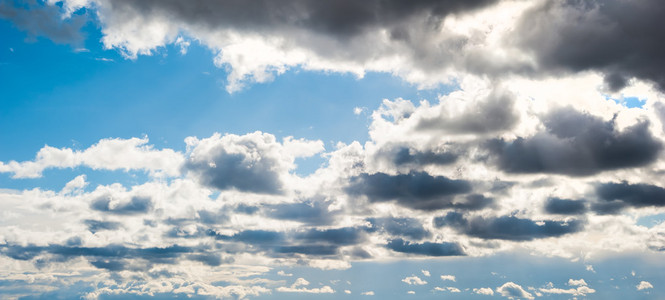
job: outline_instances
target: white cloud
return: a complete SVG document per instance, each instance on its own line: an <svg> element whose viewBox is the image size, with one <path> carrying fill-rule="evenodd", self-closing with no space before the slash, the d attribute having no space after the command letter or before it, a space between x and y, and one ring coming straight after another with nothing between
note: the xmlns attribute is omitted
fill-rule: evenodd
<svg viewBox="0 0 665 300"><path fill-rule="evenodd" d="M569 279L568 284L568 285L575 286L587 286L587 284L584 279L575 280L573 279Z"/></svg>
<svg viewBox="0 0 665 300"><path fill-rule="evenodd" d="M575 296L586 296L587 294L591 294L596 292L595 290L587 286L587 283L582 279L577 280L569 279L568 284L570 286L575 286L576 288L563 289L554 287L553 283L550 282L546 287L538 289L539 291L544 293L551 294L569 294Z"/></svg>
<svg viewBox="0 0 665 300"><path fill-rule="evenodd" d="M412 295L417 293L414 291L407 291L407 294L412 294Z"/></svg>
<svg viewBox="0 0 665 300"><path fill-rule="evenodd" d="M361 293L361 295L373 296L375 295L374 291L368 291Z"/></svg>
<svg viewBox="0 0 665 300"><path fill-rule="evenodd" d="M453 293L460 293L461 291L461 290L455 287L435 287L434 290L437 291L447 291Z"/></svg>
<svg viewBox="0 0 665 300"><path fill-rule="evenodd" d="M456 276L452 275L442 275L440 276L443 281L451 281L455 282L456 280Z"/></svg>
<svg viewBox="0 0 665 300"><path fill-rule="evenodd" d="M13 178L41 178L43 170L51 168L73 168L79 166L85 166L97 170L146 170L155 175L163 174L170 176L176 176L180 174L180 168L184 160L183 155L170 149L155 150L152 145L148 145L149 139L146 137L141 139L137 138L125 139L104 139L82 151L73 150L69 148L57 148L46 146L39 150L34 161L17 162L13 161L6 163L0 162L0 172L13 173Z"/></svg>
<svg viewBox="0 0 665 300"><path fill-rule="evenodd" d="M427 277L430 277L431 275L429 271L427 270L421 270L422 274Z"/></svg>
<svg viewBox="0 0 665 300"><path fill-rule="evenodd" d="M427 284L427 281L425 281L414 275L413 276L407 277L401 280L404 282L410 285L423 285Z"/></svg>
<svg viewBox="0 0 665 300"><path fill-rule="evenodd" d="M490 288L474 288L473 291L474 293L484 295L494 295L494 291Z"/></svg>
<svg viewBox="0 0 665 300"><path fill-rule="evenodd" d="M330 286L324 286L320 288L306 288L310 283L303 278L299 278L289 287L278 287L276 290L280 292L304 293L318 294L327 293L336 293Z"/></svg>
<svg viewBox="0 0 665 300"><path fill-rule="evenodd" d="M289 277L293 276L294 275L290 273L286 273L282 270L281 270L277 272L277 275Z"/></svg>
<svg viewBox="0 0 665 300"><path fill-rule="evenodd" d="M344 293L347 294L351 294L351 291L349 290L344 290Z"/></svg>
<svg viewBox="0 0 665 300"><path fill-rule="evenodd" d="M512 299L519 298L534 299L533 295L525 290L519 285L513 282L507 282L501 286L496 288L496 292L502 295L500 296L506 297Z"/></svg>
<svg viewBox="0 0 665 300"><path fill-rule="evenodd" d="M641 281L636 287L637 290L641 290L652 289L653 287L653 285L649 282L645 281Z"/></svg>

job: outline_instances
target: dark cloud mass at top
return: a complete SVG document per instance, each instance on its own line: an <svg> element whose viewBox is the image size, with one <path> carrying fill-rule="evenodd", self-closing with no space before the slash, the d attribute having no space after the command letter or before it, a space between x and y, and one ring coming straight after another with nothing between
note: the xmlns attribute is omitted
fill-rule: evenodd
<svg viewBox="0 0 665 300"><path fill-rule="evenodd" d="M665 17L665 7L661 0L649 0L627 1L622 0L590 1L571 0L563 1L550 0L524 14L521 23L516 32L516 37L522 46L534 53L541 68L545 71L567 70L575 72L589 70L596 70L604 73L606 82L613 91L624 87L630 78L634 77L654 82L661 90L665 90L665 47Z"/></svg>
<svg viewBox="0 0 665 300"><path fill-rule="evenodd" d="M417 14L423 14L427 17L444 17L449 14L482 7L498 0L418 0L414 1L398 0L368 0L364 1L346 0L287 0L281 1L259 0L248 1L236 0L197 0L193 1L161 0L119 0L109 2L116 10L134 10L142 14L156 13L172 17L185 22L211 28L227 27L242 30L270 31L274 30L299 29L311 30L343 38L355 35L368 28L379 26L387 27Z"/></svg>

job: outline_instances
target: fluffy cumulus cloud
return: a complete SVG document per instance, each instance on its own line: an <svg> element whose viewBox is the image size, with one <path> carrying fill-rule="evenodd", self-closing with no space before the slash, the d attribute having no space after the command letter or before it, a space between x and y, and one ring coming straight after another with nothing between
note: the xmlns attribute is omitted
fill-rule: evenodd
<svg viewBox="0 0 665 300"><path fill-rule="evenodd" d="M528 292L521 286L513 282L508 282L497 288L496 287L496 292L500 294L501 296L506 297L510 299L535 299L532 294Z"/></svg>
<svg viewBox="0 0 665 300"><path fill-rule="evenodd" d="M292 68L348 73L387 72L424 88L447 82L453 85L435 99L385 99L375 107L358 107L353 113L368 118L368 139L326 148L322 141L287 137L280 140L270 131L186 138L182 151L153 146L147 138L103 139L84 149L44 146L31 161L2 160L0 170L9 180L47 177L52 169L67 169L71 181L60 188L0 189L0 253L0 278L15 278L23 286L49 287L78 284L96 288L86 296L170 293L240 298L271 293L334 293L347 287L313 283L283 270L276 281L269 278L270 269L304 266L329 270L350 268L354 262L399 259L474 257L518 251L583 261L611 253L662 252L665 247L665 225L641 226L639 219L665 213L663 141L665 133L662 17L663 6L657 0L561 1L478 0L468 1L260 1L53 0L42 2L0 1L0 16L33 36L46 36L61 43L75 40L86 17L100 25L102 45L135 60L158 52L165 45L176 44L182 51L197 42L214 52L213 64L228 69L227 90L236 91L253 82L265 82ZM525 289L512 281L495 288L431 287L437 291L531 299L540 294L582 297L596 292L582 279L558 282ZM145 181L97 184L84 175L101 170L147 173ZM326 162L306 177L296 174L298 160L318 155ZM628 108L618 100L633 97L643 100L643 106ZM428 284L415 275L403 278L404 286ZM654 287L644 280L635 287L643 291ZM454 275L440 275L447 284L457 280Z"/></svg>

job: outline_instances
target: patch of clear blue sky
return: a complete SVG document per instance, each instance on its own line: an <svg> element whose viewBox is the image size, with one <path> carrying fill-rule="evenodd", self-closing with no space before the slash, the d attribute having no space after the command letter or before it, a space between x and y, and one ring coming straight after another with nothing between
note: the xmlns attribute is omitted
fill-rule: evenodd
<svg viewBox="0 0 665 300"><path fill-rule="evenodd" d="M84 149L104 138L124 138L148 136L157 149L166 147L181 151L185 149L184 138L188 136L209 137L215 132L239 134L261 131L276 135L280 139L287 136L323 140L327 150L332 150L337 142L367 141L368 114L358 116L353 113L354 107L366 107L369 113L378 107L383 99L405 98L414 101L425 99L435 102L438 94L448 93L449 87L423 91L389 74L368 73L363 79L347 74L302 71L296 68L276 77L272 82L249 85L245 90L229 95L224 89L227 71L215 67L212 62L214 55L212 51L193 41L186 55L180 55L178 47L169 46L159 49L151 56L140 56L135 60L126 60L117 51L103 49L99 28L92 21L83 29L85 37L84 46L87 51L76 51L74 46L55 44L43 37L28 42L25 35L6 21L0 19L0 35L3 39L0 55L0 82L4 83L0 95L0 162L33 160L36 153L43 145ZM9 180L9 174L0 174L4 188L60 188L82 170L51 170L47 172L53 178ZM126 182L121 172L106 172L91 176L92 170L83 170L91 178L98 179L99 183ZM299 174L310 174L324 161L319 157L297 160Z"/></svg>

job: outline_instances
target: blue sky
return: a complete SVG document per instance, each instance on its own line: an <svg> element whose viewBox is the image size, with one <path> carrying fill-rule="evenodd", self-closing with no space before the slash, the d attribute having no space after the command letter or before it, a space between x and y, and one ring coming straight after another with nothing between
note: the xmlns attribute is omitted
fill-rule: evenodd
<svg viewBox="0 0 665 300"><path fill-rule="evenodd" d="M397 1L286 1L277 8L261 1L252 6L230 1L118 1L96 0L34 1L0 0L0 266L0 299L367 299L500 299L663 299L665 188L659 180L665 170L664 70L652 62L665 59L655 31L662 22L648 7L659 8L656 0L594 2L587 7L547 0L530 2L503 0L408 3ZM598 15L614 23L613 32L600 31ZM570 15L581 15L577 29L564 25ZM633 47L608 47L621 38ZM642 31L641 36L620 36L629 29ZM574 40L596 36L586 45L575 45Z"/></svg>

